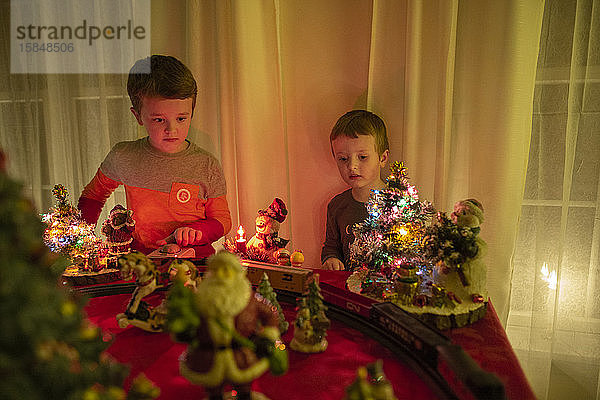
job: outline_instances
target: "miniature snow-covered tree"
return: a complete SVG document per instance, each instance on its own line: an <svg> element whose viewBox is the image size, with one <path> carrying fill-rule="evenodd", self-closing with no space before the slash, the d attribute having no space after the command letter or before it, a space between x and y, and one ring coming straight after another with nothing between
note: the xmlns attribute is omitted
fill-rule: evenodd
<svg viewBox="0 0 600 400"><path fill-rule="evenodd" d="M309 308L311 316L319 315L324 313L327 309L323 302L324 299L321 293L319 284L318 283L318 279L319 275L315 273L315 277L308 285L307 304Z"/></svg>
<svg viewBox="0 0 600 400"><path fill-rule="evenodd" d="M287 331L289 327L289 323L285 319L282 309L277 299L277 296L271 285L267 274L263 272L263 276L258 286L258 293L271 303L275 308L276 306L279 319L279 328L282 335Z"/></svg>
<svg viewBox="0 0 600 400"><path fill-rule="evenodd" d="M110 337L88 322L81 310L86 301L83 297L75 297L65 288L58 285L59 276L68 262L65 258L49 251L42 241L44 227L30 202L21 195L21 186L10 179L1 166L3 157L0 151L0 257L4 263L0 270L0 377L0 399L96 399L101 400L130 398L149 399L157 397L156 388L143 382L143 378L126 394L122 386L128 372L127 367L114 361L102 352L110 345Z"/></svg>
<svg viewBox="0 0 600 400"><path fill-rule="evenodd" d="M300 298L297 310L297 316L294 325L294 336L289 346L294 350L306 353L315 353L325 351L328 345L326 338L326 331L330 326L330 322L325 313L328 308L324 305L318 282L318 273L308 287L308 294L304 297Z"/></svg>

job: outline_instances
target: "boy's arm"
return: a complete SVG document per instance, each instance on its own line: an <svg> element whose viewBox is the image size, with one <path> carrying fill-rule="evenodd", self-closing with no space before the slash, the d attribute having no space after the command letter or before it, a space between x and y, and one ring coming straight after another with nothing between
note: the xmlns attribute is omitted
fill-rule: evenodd
<svg viewBox="0 0 600 400"><path fill-rule="evenodd" d="M81 212L83 218L87 223L95 225L105 203L108 198L121 183L111 179L104 175L100 169L99 169L94 177L83 190L78 202L78 208Z"/></svg>
<svg viewBox="0 0 600 400"><path fill-rule="evenodd" d="M343 259L343 255L341 237L340 232L330 203L327 210L326 235L321 254L321 261L323 265L327 259L334 258L341 260Z"/></svg>
<svg viewBox="0 0 600 400"><path fill-rule="evenodd" d="M338 258L334 257L330 257L325 260L322 265L323 269L330 270L344 270L345 268L343 262L338 259Z"/></svg>
<svg viewBox="0 0 600 400"><path fill-rule="evenodd" d="M200 239L190 244L199 245L212 243L228 233L230 230L232 225L230 213L225 195L214 198L209 198L205 205L205 211L206 219L193 222L184 225L186 226L202 232Z"/></svg>

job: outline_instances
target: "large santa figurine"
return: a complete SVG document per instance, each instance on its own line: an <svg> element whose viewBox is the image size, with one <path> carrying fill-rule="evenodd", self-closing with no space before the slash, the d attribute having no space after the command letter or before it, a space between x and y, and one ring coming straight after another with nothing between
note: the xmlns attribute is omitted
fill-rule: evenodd
<svg viewBox="0 0 600 400"><path fill-rule="evenodd" d="M237 256L224 251L211 256L207 263L207 273L198 286L192 301L200 322L194 323L193 332L186 340L190 345L180 360L180 373L191 382L202 386L206 389L210 400L221 400L226 387L230 385L237 391L237 400L251 399L251 383L268 369L274 374L286 372L287 366L287 355L278 347L280 338L278 315L275 308L266 299L254 293Z"/></svg>

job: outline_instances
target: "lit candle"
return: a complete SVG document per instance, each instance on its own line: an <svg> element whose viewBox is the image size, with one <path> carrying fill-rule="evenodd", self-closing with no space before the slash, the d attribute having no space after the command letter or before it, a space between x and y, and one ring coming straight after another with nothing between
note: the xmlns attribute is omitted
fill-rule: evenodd
<svg viewBox="0 0 600 400"><path fill-rule="evenodd" d="M243 225L240 225L237 231L236 240L236 245L237 251L241 253L245 253L246 251L246 243L245 232L242 226Z"/></svg>

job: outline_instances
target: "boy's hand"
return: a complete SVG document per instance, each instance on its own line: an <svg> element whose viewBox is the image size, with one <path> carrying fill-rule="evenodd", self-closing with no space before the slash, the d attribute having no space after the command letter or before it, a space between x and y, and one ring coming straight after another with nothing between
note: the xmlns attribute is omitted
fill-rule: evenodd
<svg viewBox="0 0 600 400"><path fill-rule="evenodd" d="M176 229L173 233L164 239L157 242L157 245L163 245L174 242L183 247L194 244L202 238L202 231L198 230L188 227L181 227Z"/></svg>
<svg viewBox="0 0 600 400"><path fill-rule="evenodd" d="M334 257L330 257L323 263L322 268L328 270L344 270L345 268L343 263L339 259Z"/></svg>

